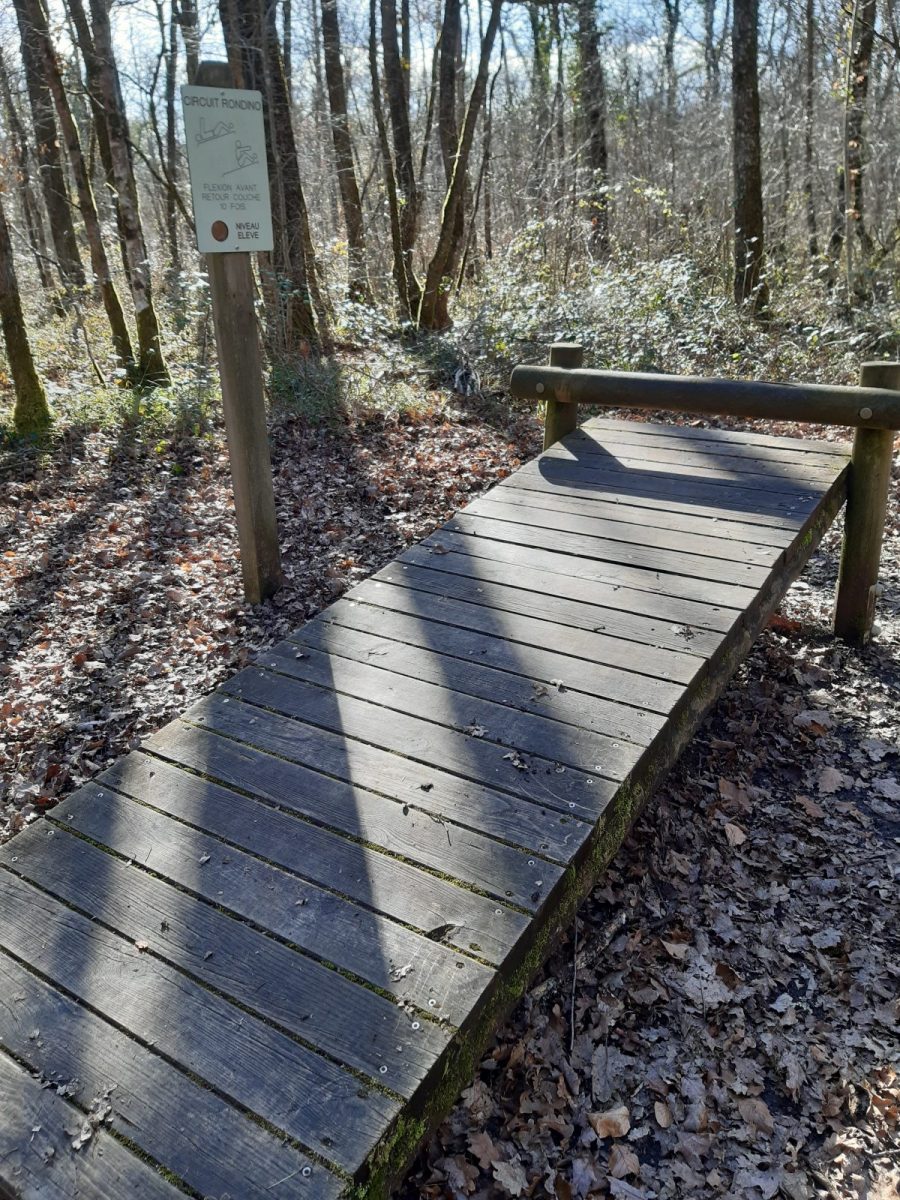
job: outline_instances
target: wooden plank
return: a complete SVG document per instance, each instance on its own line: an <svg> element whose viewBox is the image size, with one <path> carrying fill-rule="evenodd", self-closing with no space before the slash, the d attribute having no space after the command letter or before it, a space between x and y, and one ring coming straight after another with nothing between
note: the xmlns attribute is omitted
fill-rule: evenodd
<svg viewBox="0 0 900 1200"><path fill-rule="evenodd" d="M186 772L159 764L157 769L134 776L130 767L113 775L115 767L102 776L103 782L122 789L136 786L129 780L150 778L150 787L136 798L252 853L321 887L328 888L389 918L427 933L452 925L444 940L468 950L474 940L479 943L481 957L498 962L527 925L526 916L387 855L293 817ZM236 725L249 726L263 749L277 747L288 758L297 723L245 707L217 693L190 710L188 716L232 737ZM152 743L153 749L165 750L161 730ZM216 860L228 856L220 845Z"/></svg>
<svg viewBox="0 0 900 1200"><path fill-rule="evenodd" d="M389 1123L400 1112L398 1103L245 1012L203 988L185 976L7 872L0 873L0 942L7 952L28 963L49 980L158 1050L235 1102L241 1104L299 1142L350 1173L357 1171ZM335 1137L335 1112L341 1113L340 1137Z"/></svg>
<svg viewBox="0 0 900 1200"><path fill-rule="evenodd" d="M506 498L496 499L490 494L467 506L463 512L468 515L539 526L543 528L630 543L637 541L643 546L733 562L772 566L788 542L769 546L745 542L732 536L711 537L703 533L688 533L673 529L659 529L650 525L612 519L597 513L585 514L565 511L559 498L556 505L526 506L520 501L507 502ZM538 495L524 492L517 495Z"/></svg>
<svg viewBox="0 0 900 1200"><path fill-rule="evenodd" d="M609 734L645 747L664 725L664 717L640 709L560 689L553 684L498 670L484 664L450 656L433 649L422 649L407 642L324 621L314 621L299 629L291 642L277 644L272 651L283 656L298 646L379 666L386 670L450 687L459 692L488 699L528 712L533 712L567 724ZM268 665L268 658L264 655L259 658L260 665Z"/></svg>
<svg viewBox="0 0 900 1200"><path fill-rule="evenodd" d="M449 520L444 527L450 531L551 550L558 554L568 553L605 562L635 566L665 574L676 574L702 581L719 581L752 588L760 587L769 573L768 569L754 564L731 563L721 560L645 546L639 541L640 534L635 532L635 541L628 543L546 529L537 525L518 524L470 515L464 512Z"/></svg>
<svg viewBox="0 0 900 1200"><path fill-rule="evenodd" d="M263 929L427 1012L433 1008L455 1025L463 1019L474 995L480 994L493 976L488 968L404 927L305 881L150 808L126 802L109 789L90 784L79 791L77 808L68 802L54 810L53 816L141 867L153 862L153 872L245 919ZM233 831L247 812L241 804L232 808L228 791L201 780L192 794L183 786L182 771L146 756L130 755L101 777L105 783L108 777L181 814ZM413 962L415 970L401 975L402 967ZM213 871L199 869L213 863Z"/></svg>
<svg viewBox="0 0 900 1200"><path fill-rule="evenodd" d="M629 470L643 470L649 465L655 469L692 468L700 478L729 479L743 486L754 488L771 484L776 491L786 484L788 492L815 488L831 480L834 472L834 458L812 461L806 456L796 455L788 462L737 456L730 458L710 444L701 445L671 442L665 445L645 440L636 444L631 441L619 441L615 433L604 432L593 436L587 434L567 440L549 452L554 456L597 467L612 465Z"/></svg>
<svg viewBox="0 0 900 1200"><path fill-rule="evenodd" d="M8 850L1 857L8 867L66 903L102 921L104 925L309 1044L313 1048L356 1070L405 1097L411 1096L447 1044L449 1035L432 1022L419 1022L419 1030L411 1030L410 1018L393 1002L200 901L97 848L64 830L51 827L25 830L12 855ZM347 1037L347 1029L356 1029L357 1036Z"/></svg>
<svg viewBox="0 0 900 1200"><path fill-rule="evenodd" d="M75 1150L72 1143L82 1126L85 1115L52 1089L43 1086L0 1050L0 1193L21 1200L118 1200L125 1196L140 1200L183 1200L184 1194L118 1142L103 1128L97 1130L83 1149Z"/></svg>
<svg viewBox="0 0 900 1200"><path fill-rule="evenodd" d="M611 429L604 425L595 429L585 425L565 440L579 453L606 453L605 447L615 452L626 447L653 461L671 461L671 459L656 459L654 451L659 450L685 455L685 462L696 456L710 458L716 465L726 468L742 469L741 464L759 464L796 470L800 472L824 470L833 474L836 455L816 452L807 448L806 443L798 440L794 448L766 447L760 445L697 439L688 441L669 436L665 426L653 426L653 433L636 433L629 430Z"/></svg>
<svg viewBox="0 0 900 1200"><path fill-rule="evenodd" d="M576 555L561 554L536 547L455 533L444 527L404 554L400 561L417 551L441 558L452 552L470 558L508 564L518 569L523 578L533 571L545 571L552 576L569 576L584 581L588 587L598 583L646 594L645 601L635 598L634 603L653 607L634 607L633 611L668 618L669 607L655 608L659 602L685 600L695 605L724 612L727 630L755 593L755 589L680 576L621 563L609 563ZM703 627L718 628L713 622L696 619L687 622Z"/></svg>
<svg viewBox="0 0 900 1200"><path fill-rule="evenodd" d="M410 547L397 561L398 567L408 564L466 577L480 583L489 582L523 589L529 592L652 618L670 625L674 623L724 633L739 619L739 610L715 604L705 604L636 588L559 572L552 567L568 560L537 550L538 561L553 564L550 569L526 560L529 550L511 544L490 543L500 549L500 555L487 557L473 553L485 539L468 538L464 535L437 535L431 542ZM523 561L514 561L521 555Z"/></svg>
<svg viewBox="0 0 900 1200"><path fill-rule="evenodd" d="M609 429L621 429L630 432L658 435L664 432L666 436L688 440L712 441L738 445L748 445L796 451L800 453L809 451L818 454L847 455L847 442L833 442L817 439L764 434L755 430L741 430L704 426L652 422L629 419L597 416L586 420L581 427L591 431Z"/></svg>
<svg viewBox="0 0 900 1200"><path fill-rule="evenodd" d="M86 1008L58 992L8 956L0 952L0 1043L43 1079L56 1085L87 1111L96 1098L105 1097L110 1109L106 1123L202 1196L230 1196L244 1200L270 1200L280 1182L302 1180L303 1200L337 1200L344 1186L340 1179L208 1090ZM4 1176L2 1139L10 1136L9 1115L26 1117L22 1107L0 1105L0 1153L0 1194ZM20 1141L32 1149L31 1131L37 1123L53 1132L53 1121L37 1118L24 1126L27 1136ZM80 1118L73 1113L60 1128L80 1128ZM90 1146L75 1156L80 1168L83 1154L94 1160ZM56 1095L56 1088L43 1089L41 1095ZM65 1190L66 1200L83 1192ZM114 1200L132 1193L113 1191Z"/></svg>
<svg viewBox="0 0 900 1200"><path fill-rule="evenodd" d="M545 812L508 794L477 785L424 764L414 764L390 752L321 730L307 741L317 768L342 780L367 779L367 788L429 815L430 822L437 827L441 855L445 854L448 841L444 824L478 830L516 846L566 863L574 840L571 820L561 824L557 813ZM297 797L297 779L306 775L301 763L274 758L259 749L223 739L211 731L179 723L172 723L147 743L149 748L203 774L211 773L211 762L222 782L285 807L296 808L303 801ZM302 748L295 745L293 753L299 757Z"/></svg>
<svg viewBox="0 0 900 1200"><path fill-rule="evenodd" d="M506 505L517 505L536 508L542 512L574 514L647 527L657 530L671 530L700 536L708 540L753 544L764 547L787 547L796 535L796 530L744 523L727 511L720 516L695 516L689 513L674 512L665 507L633 506L619 498L612 502L596 498L557 493L551 490L538 491L525 488L508 487L485 493ZM479 503L480 498L461 511L469 511Z"/></svg>
<svg viewBox="0 0 900 1200"><path fill-rule="evenodd" d="M809 468L802 470L781 464L783 470L766 469L765 464L750 462L741 467L715 462L711 454L693 454L684 450L666 451L649 446L645 453L638 447L608 445L608 450L596 443L592 451L588 451L583 443L570 444L562 442L545 452L540 461L566 462L587 470L614 473L623 476L639 475L649 471L666 473L675 479L691 478L699 482L762 491L767 495L773 494L790 497L815 493L827 486L833 475L833 469Z"/></svg>
<svg viewBox="0 0 900 1200"><path fill-rule="evenodd" d="M811 511L822 492L812 488L791 493L777 493L761 487L751 489L726 480L696 479L691 468L680 472L671 467L663 471L600 469L582 465L574 461L548 455L544 455L520 468L516 475L517 480L539 477L559 486L575 486L586 491L595 488L615 490L630 497L633 493L648 494L678 501L691 501L740 513L743 520L748 512L806 516Z"/></svg>
<svg viewBox="0 0 900 1200"><path fill-rule="evenodd" d="M370 597L374 590L386 584L427 592L485 606L492 609L517 613L557 624L599 633L609 631L619 638L702 658L712 653L722 640L723 633L696 626L677 624L594 603L572 600L552 592L540 593L509 584L442 571L437 567L422 567L408 561L391 564L376 575L364 592ZM360 598L354 589L347 594L349 599Z"/></svg>
<svg viewBox="0 0 900 1200"><path fill-rule="evenodd" d="M342 600L330 606L312 624L333 623L347 628L386 636L429 651L439 643L442 652L489 667L552 689L561 697L575 692L575 703L579 704L584 696L644 707L649 714L666 714L684 691L684 686L582 660L525 643L510 642L502 637L438 622L415 613L390 610L351 601Z"/></svg>
<svg viewBox="0 0 900 1200"><path fill-rule="evenodd" d="M242 737L289 758L297 741L308 736L306 722L314 721L338 729L343 727L346 736L380 746L418 762L437 764L440 768L531 801L583 819L600 811L614 788L599 769L596 776L569 769L560 771L553 761L530 754L517 755L503 748L439 726L348 697L341 697L248 668L223 686L223 692L260 708L255 714L240 710L237 717L244 722ZM222 725L231 724L231 736L236 736L233 713L215 697L185 715L187 720L226 732Z"/></svg>
<svg viewBox="0 0 900 1200"><path fill-rule="evenodd" d="M749 505L741 506L718 504L716 495L704 500L689 497L679 498L658 489L643 489L635 483L625 484L620 480L604 484L566 483L559 478L551 480L545 478L539 473L524 474L517 472L502 480L491 492L504 498L510 492L523 492L577 499L586 502L619 505L646 510L653 514L654 523L660 512L686 515L717 521L735 521L767 529L787 530L792 535L803 525L805 518L802 514L794 514L781 510L755 509Z"/></svg>
<svg viewBox="0 0 900 1200"><path fill-rule="evenodd" d="M464 601L440 594L414 591L383 582L377 587L373 581L365 581L347 594L348 602L363 602L379 605L390 610L428 617L546 649L593 663L601 663L638 674L679 683L688 683L703 666L703 661L688 654L661 647L645 646L616 637Z"/></svg>
<svg viewBox="0 0 900 1200"><path fill-rule="evenodd" d="M293 645L281 656L276 649L267 653L257 664L267 670L318 685L413 716L427 711L429 721L476 737L482 741L535 754L536 746L544 759L593 773L602 762L604 773L626 776L640 756L641 747L605 732L598 733L553 721L542 715L525 712L438 685L350 658L332 657L311 647L299 658ZM499 859L504 848L483 838L486 867L492 853ZM523 862L521 852L512 852ZM497 874L504 869L498 862ZM445 870L453 870L448 862Z"/></svg>
<svg viewBox="0 0 900 1200"><path fill-rule="evenodd" d="M171 761L231 787L249 792L324 826L419 865L426 866L526 908L533 908L534 870L528 865L530 852L505 845L484 834L474 819L473 828L457 822L455 812L442 800L439 808L419 783L407 789L411 800L399 802L325 774L332 762L341 776L356 775L348 769L344 738L311 728L304 744L317 769L275 757L255 747L176 721L158 734L149 748ZM287 674L296 663L294 646L290 658L276 660ZM357 777L370 778L380 788L381 780L376 773L363 772ZM547 879L555 879L559 869L547 865ZM552 826L545 818L542 827Z"/></svg>

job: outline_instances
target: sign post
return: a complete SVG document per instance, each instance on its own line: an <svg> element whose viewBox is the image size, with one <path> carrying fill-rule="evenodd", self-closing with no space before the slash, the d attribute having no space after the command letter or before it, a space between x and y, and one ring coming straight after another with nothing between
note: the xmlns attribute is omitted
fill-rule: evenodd
<svg viewBox="0 0 900 1200"><path fill-rule="evenodd" d="M198 249L206 255L240 548L245 598L254 604L274 594L283 584L277 529L263 382L263 364L254 305L255 288L249 252L272 250L273 242L261 93L216 85L230 81L226 63L202 62L197 73L198 84L181 88L185 131Z"/></svg>

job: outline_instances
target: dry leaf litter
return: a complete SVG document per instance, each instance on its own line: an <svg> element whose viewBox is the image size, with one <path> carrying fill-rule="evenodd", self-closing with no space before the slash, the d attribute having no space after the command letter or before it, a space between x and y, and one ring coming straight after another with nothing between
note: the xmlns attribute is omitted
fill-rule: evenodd
<svg viewBox="0 0 900 1200"><path fill-rule="evenodd" d="M402 1197L606 1197L861 1198L896 1197L900 1172L898 1136L898 845L900 841L900 666L900 527L896 480L885 552L878 643L861 654L833 642L827 631L841 530L834 530L632 834L547 965L486 1054L475 1079L426 1147L401 1192ZM537 450L537 427L526 416L501 429L470 414L436 412L417 420L373 420L340 435L311 431L284 417L272 427L276 493L288 585L276 600L252 610L241 603L226 455L221 440L181 440L165 450L98 431L65 440L50 455L21 455L8 463L0 497L0 841L13 833L367 574L376 569ZM766 432L801 433L796 427L769 425Z"/></svg>

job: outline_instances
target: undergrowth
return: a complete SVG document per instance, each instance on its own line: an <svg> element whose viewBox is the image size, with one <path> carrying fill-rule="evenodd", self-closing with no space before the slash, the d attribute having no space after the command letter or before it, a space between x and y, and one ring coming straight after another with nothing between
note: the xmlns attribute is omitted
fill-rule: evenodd
<svg viewBox="0 0 900 1200"><path fill-rule="evenodd" d="M585 365L600 368L780 380L853 383L863 359L900 357L900 305L890 280L870 306L850 310L811 273L791 283L784 278L774 296L773 321L763 325L735 309L720 272L682 255L651 262L622 256L612 263L572 262L564 284L548 266L539 222L528 226L502 256L484 265L480 281L456 299L454 327L444 335L420 335L385 310L339 301L334 305L334 355L328 359L284 358L270 364L266 382L272 411L298 417L308 425L334 428L373 418L413 417L444 406L452 393L464 404L504 401L510 367L521 361L542 361L553 340L576 340L585 346ZM56 418L52 439L68 429L139 426L146 437L208 436L219 425L221 405L205 275L194 273L183 281L176 304L167 311L165 351L172 370L172 387L137 396L124 386L124 374L109 355L102 311L83 300L63 318L38 308L41 297L35 293L28 316L29 334ZM12 385L0 362L0 445L12 441Z"/></svg>

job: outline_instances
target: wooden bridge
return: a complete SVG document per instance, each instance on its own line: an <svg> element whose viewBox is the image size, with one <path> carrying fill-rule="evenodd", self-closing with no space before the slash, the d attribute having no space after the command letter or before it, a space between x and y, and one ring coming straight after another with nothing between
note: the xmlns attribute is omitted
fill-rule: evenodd
<svg viewBox="0 0 900 1200"><path fill-rule="evenodd" d="M0 858L0 1193L18 1197L230 1197L234 1200L384 1194L474 1073L482 1050L619 844L635 814L680 752L843 503L849 474L846 447L733 432L594 419L510 477L206 698L7 845Z"/></svg>

